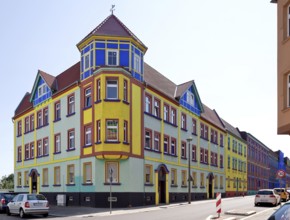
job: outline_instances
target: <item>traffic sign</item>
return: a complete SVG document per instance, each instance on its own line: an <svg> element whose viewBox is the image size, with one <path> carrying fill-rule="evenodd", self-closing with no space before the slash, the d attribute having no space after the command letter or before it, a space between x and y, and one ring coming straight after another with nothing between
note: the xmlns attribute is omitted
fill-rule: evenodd
<svg viewBox="0 0 290 220"><path fill-rule="evenodd" d="M278 178L282 178L286 176L286 174L284 170L278 170L276 174Z"/></svg>
<svg viewBox="0 0 290 220"><path fill-rule="evenodd" d="M108 202L117 202L117 197L108 197Z"/></svg>

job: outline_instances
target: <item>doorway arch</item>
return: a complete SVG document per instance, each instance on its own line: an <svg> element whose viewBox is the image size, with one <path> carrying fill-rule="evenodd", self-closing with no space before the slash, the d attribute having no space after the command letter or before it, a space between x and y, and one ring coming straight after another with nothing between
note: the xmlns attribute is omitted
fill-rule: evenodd
<svg viewBox="0 0 290 220"><path fill-rule="evenodd" d="M159 199L155 202L158 204L163 203L168 203L168 197L167 193L168 193L166 189L168 184L167 177L169 171L166 165L164 164L160 164L155 171L157 178L157 189L156 194L159 196L155 197Z"/></svg>
<svg viewBox="0 0 290 220"><path fill-rule="evenodd" d="M212 172L211 172L207 175L208 183L208 188L207 190L208 194L208 198L211 199L213 198L213 184L214 176Z"/></svg>
<svg viewBox="0 0 290 220"><path fill-rule="evenodd" d="M30 181L28 182L30 183L29 186L30 186L29 189L30 189L29 192L32 193L39 193L38 182L38 178L40 175L37 170L38 169L31 169L31 170L28 176L29 176Z"/></svg>

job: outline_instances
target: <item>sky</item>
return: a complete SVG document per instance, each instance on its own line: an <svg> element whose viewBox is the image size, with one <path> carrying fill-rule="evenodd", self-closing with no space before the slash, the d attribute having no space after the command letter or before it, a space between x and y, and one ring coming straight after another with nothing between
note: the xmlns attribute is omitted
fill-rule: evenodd
<svg viewBox="0 0 290 220"><path fill-rule="evenodd" d="M281 150L285 156L290 157L290 136L277 135L277 7L268 0L245 0L241 1L225 0L158 0L148 0L144 1L132 0L44 0L40 1L34 0L19 1L15 0L0 0L0 46L1 50L0 69L0 99L2 103L0 109L0 177L13 173L14 167L13 157L14 153L13 123L12 119L15 110L26 92L31 92L38 69L55 76L79 61L80 57L76 44L108 16L110 12L111 5L115 5L115 14L148 48L144 58L147 63L175 83L180 84L194 79L202 102L212 109L216 110L221 117L235 127L250 133L274 151Z"/></svg>

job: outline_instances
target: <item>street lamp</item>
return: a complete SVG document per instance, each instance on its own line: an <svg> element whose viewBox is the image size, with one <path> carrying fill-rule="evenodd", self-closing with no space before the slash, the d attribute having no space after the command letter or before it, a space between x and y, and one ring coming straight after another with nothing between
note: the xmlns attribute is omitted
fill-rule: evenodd
<svg viewBox="0 0 290 220"><path fill-rule="evenodd" d="M190 169L190 159L191 161L190 157L191 159L190 154L190 142L192 141L192 137L191 136L186 139L188 143L188 204L191 204L191 183L190 185L192 178L191 179Z"/></svg>

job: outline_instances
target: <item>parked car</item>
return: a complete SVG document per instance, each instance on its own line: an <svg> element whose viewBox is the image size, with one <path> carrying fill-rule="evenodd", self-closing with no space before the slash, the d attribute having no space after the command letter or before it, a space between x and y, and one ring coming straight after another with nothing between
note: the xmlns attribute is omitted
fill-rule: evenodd
<svg viewBox="0 0 290 220"><path fill-rule="evenodd" d="M27 215L34 214L40 214L44 216L45 217L47 217L49 212L49 204L46 198L41 194L19 194L16 196L8 203L6 211L7 215L15 214L19 214L21 218L23 218Z"/></svg>
<svg viewBox="0 0 290 220"><path fill-rule="evenodd" d="M0 192L0 210L1 212L5 212L6 210L7 204L12 200L15 195L14 193L2 192Z"/></svg>
<svg viewBox="0 0 290 220"><path fill-rule="evenodd" d="M268 219L269 220L283 220L290 219L290 202L286 202L286 203L274 212Z"/></svg>
<svg viewBox="0 0 290 220"><path fill-rule="evenodd" d="M255 197L254 202L255 206L262 204L271 204L275 206L276 206L281 203L281 198L279 194L273 189L260 189L257 193Z"/></svg>
<svg viewBox="0 0 290 220"><path fill-rule="evenodd" d="M274 189L280 196L282 201L286 201L285 202L289 200L289 195L286 190L285 188L274 188Z"/></svg>

